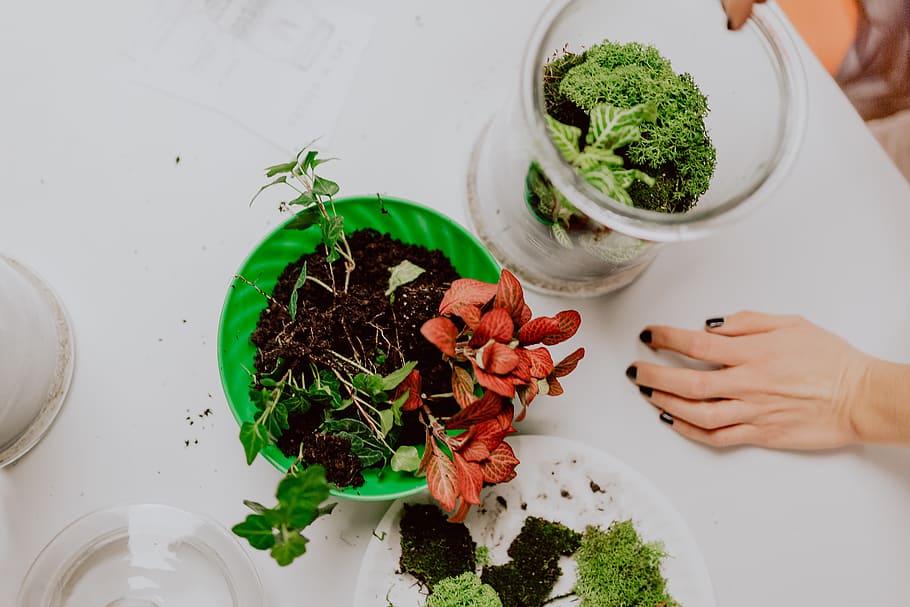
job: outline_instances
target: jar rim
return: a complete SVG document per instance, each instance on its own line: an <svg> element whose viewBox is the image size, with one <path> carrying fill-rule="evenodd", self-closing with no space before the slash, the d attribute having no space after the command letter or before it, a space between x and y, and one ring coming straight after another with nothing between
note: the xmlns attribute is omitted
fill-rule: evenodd
<svg viewBox="0 0 910 607"><path fill-rule="evenodd" d="M721 227L738 221L774 192L792 168L805 132L807 112L807 86L804 68L785 17L775 4L755 4L750 22L775 61L775 70L780 88L782 107L777 126L777 146L767 165L748 188L714 208L700 212L666 213L628 206L604 194L586 182L563 158L547 132L545 119L546 111L543 82L539 72L554 50L543 45L559 18L578 0L561 0L551 4L540 17L526 47L520 77L519 105L521 114L535 153L535 159L549 179L572 204L596 221L634 237L661 242L690 240L704 237Z"/></svg>

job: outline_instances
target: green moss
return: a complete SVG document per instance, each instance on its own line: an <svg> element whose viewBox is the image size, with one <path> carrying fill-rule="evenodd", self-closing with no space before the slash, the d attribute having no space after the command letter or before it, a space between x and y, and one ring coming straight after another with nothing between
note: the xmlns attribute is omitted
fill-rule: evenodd
<svg viewBox="0 0 910 607"><path fill-rule="evenodd" d="M475 552L475 560L477 565L481 567L486 566L490 564L489 549L485 546L478 546Z"/></svg>
<svg viewBox="0 0 910 607"><path fill-rule="evenodd" d="M488 585L483 583L477 575L471 572L467 572L455 577L446 578L437 583L433 588L432 594L428 598L426 607L502 607L502 602L494 589Z"/></svg>
<svg viewBox="0 0 910 607"><path fill-rule="evenodd" d="M635 205L654 210L678 212L690 208L708 188L716 163L716 151L706 131L704 119L708 111L707 100L689 74L676 74L671 65L654 47L637 43L621 44L606 41L578 55L560 57L545 68L545 87L548 113L560 120L553 112L558 111L565 117L574 117L565 107L567 101L586 112L600 102L626 109L651 100L657 104L658 116L655 122L641 124L642 139L630 145L623 153L632 168L638 168L658 178L657 190L648 196L640 185L636 187ZM547 81L561 76L557 92ZM586 129L575 117L571 123Z"/></svg>
<svg viewBox="0 0 910 607"><path fill-rule="evenodd" d="M443 579L457 576L462 573L475 571L476 566L475 555L476 545L466 527L462 524L449 523L443 513L434 505L411 505L405 504L400 524L401 544L401 555L399 563L402 571L412 575L431 589Z"/></svg>
<svg viewBox="0 0 910 607"><path fill-rule="evenodd" d="M507 554L513 559L504 565L490 566L483 568L482 581L497 590L504 607L539 607L545 604L562 572L558 564L560 556L570 556L578 549L582 536L561 524L536 517L527 517L521 531L511 544Z"/></svg>
<svg viewBox="0 0 910 607"><path fill-rule="evenodd" d="M607 531L594 527L588 527L581 540L581 544L574 556L578 566L576 583L574 590L581 599L580 607L625 607L652 606L679 607L679 604L666 592L666 582L660 571L660 563L665 554L661 543L643 543L630 520L614 522Z"/></svg>

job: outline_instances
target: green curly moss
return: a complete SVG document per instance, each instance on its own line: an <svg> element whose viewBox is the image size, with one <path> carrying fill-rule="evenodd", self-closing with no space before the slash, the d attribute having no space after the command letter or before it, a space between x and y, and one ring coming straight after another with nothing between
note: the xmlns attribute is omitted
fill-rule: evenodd
<svg viewBox="0 0 910 607"><path fill-rule="evenodd" d="M502 607L502 603L496 592L490 585L482 583L481 579L475 574L470 571L457 576L446 578L438 582L433 588L432 594L428 598L426 607Z"/></svg>
<svg viewBox="0 0 910 607"><path fill-rule="evenodd" d="M716 151L706 131L704 119L708 111L707 99L700 91L689 73L676 74L671 65L654 47L637 43L619 44L606 41L587 50L581 55L566 55L548 64L545 70L545 94L549 113L558 110L563 116L573 117L565 107L566 100L586 112L600 102L626 109L651 100L657 104L658 116L656 122L641 124L642 139L630 145L624 154L634 168L640 168L657 177L660 187L649 195L641 186L636 187L637 197L633 196L637 206L661 211L676 212L688 210L708 188L716 163ZM552 79L560 77L558 91L554 91Z"/></svg>
<svg viewBox="0 0 910 607"><path fill-rule="evenodd" d="M577 566L577 577L574 592L581 598L580 607L656 606L675 607L680 605L666 592L666 582L660 571L660 561L666 555L660 542L644 544L630 520L614 522L607 531L594 527L588 527L582 537L580 546L575 555Z"/></svg>

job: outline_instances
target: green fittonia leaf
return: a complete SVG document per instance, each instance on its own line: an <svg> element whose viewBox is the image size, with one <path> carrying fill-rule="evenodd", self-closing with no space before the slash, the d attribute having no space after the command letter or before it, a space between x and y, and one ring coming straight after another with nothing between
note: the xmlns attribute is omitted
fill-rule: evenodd
<svg viewBox="0 0 910 607"><path fill-rule="evenodd" d="M426 270L407 260L405 260L400 263L389 270L391 274L389 280L388 288L384 293L385 297L393 294L396 289L401 286L409 283L417 279Z"/></svg>
<svg viewBox="0 0 910 607"><path fill-rule="evenodd" d="M367 468L385 460L392 455L392 451L376 437L372 430L363 421L347 418L335 420L328 420L321 425L320 431L342 437L350 441L352 453L359 458L363 467Z"/></svg>

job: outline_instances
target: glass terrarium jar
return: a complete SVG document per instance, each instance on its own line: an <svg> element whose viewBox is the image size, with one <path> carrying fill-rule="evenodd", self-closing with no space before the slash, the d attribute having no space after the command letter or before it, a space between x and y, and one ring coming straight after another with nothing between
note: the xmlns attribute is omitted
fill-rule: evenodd
<svg viewBox="0 0 910 607"><path fill-rule="evenodd" d="M160 504L137 504L94 511L72 522L53 538L34 561L21 585L17 605L27 607L263 607L264 600L260 581L252 563L236 539L227 529L208 517Z"/></svg>
<svg viewBox="0 0 910 607"><path fill-rule="evenodd" d="M769 196L783 179L795 157L804 131L806 111L805 75L785 18L775 5L756 5L751 21L741 30L733 33L726 28L726 18L717 0L670 2L662 0L563 0L551 3L538 22L528 42L514 92L482 131L472 152L468 176L468 207L473 229L498 260L536 291L573 297L596 296L616 290L634 281L667 243L704 237L736 220ZM608 195L582 176L549 134L544 79L546 65L567 53L577 55L606 41L622 44L634 42L655 47L677 74L690 74L709 106L703 125L716 151L716 163L708 188L686 212L661 212L629 205L622 197ZM560 221L552 212L554 206L572 211Z"/></svg>
<svg viewBox="0 0 910 607"><path fill-rule="evenodd" d="M10 464L23 455L43 437L60 411L69 387L73 370L73 339L67 315L61 303L47 284L23 264L11 258L0 255L0 386L4 387L0 395L0 467Z"/></svg>

